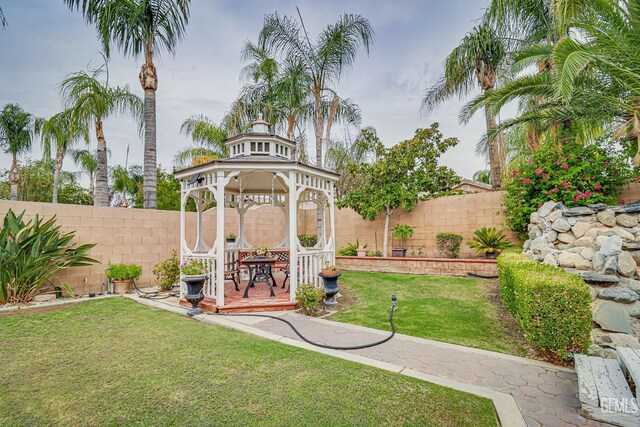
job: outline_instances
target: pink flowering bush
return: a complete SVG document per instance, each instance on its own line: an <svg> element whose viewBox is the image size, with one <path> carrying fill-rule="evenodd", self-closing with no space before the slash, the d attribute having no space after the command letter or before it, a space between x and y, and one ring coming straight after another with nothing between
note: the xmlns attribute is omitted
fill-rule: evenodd
<svg viewBox="0 0 640 427"><path fill-rule="evenodd" d="M625 180L632 176L632 171L623 159L607 148L600 145L583 145L571 142L564 145L549 143L545 144L536 150L529 159L523 161L503 179L503 188L506 192L504 199L507 221L512 230L522 234L526 233L530 215L547 201L552 200L563 203L568 207L583 206L594 203L616 204L622 186Z"/></svg>

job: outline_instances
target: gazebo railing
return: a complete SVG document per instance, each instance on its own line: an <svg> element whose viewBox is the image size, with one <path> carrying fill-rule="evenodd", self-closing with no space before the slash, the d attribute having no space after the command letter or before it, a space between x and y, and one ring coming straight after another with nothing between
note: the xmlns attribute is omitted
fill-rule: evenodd
<svg viewBox="0 0 640 427"><path fill-rule="evenodd" d="M317 287L322 287L322 280L318 275L324 266L325 262L331 262L333 255L333 251L307 251L298 253L298 284L312 284Z"/></svg>

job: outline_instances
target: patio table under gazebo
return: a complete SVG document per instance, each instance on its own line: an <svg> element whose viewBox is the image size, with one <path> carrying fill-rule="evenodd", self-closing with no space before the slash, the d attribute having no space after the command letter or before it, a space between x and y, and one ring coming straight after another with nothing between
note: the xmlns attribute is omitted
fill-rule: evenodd
<svg viewBox="0 0 640 427"><path fill-rule="evenodd" d="M181 181L180 244L181 262L188 259L196 259L207 265L209 280L204 289L205 297L204 308L216 311L228 311L294 308L297 284L310 283L320 287L323 281L317 276L325 263L335 264L335 228L334 199L335 183L339 176L333 172L298 162L295 158L296 142L270 133L268 124L260 119L253 123L251 131L229 138L224 142L231 156L173 172L177 179ZM240 264L244 256L251 253L255 245L261 243L260 235L247 236L245 232L245 215L250 207L269 205L281 208L285 225L283 240L269 249L288 261L289 284L287 292L279 287L276 297L271 297L265 284L256 285L248 298L242 298L242 286L236 291L228 273L231 268ZM314 248L303 248L298 238L298 211L303 203L314 203L319 210L318 242ZM234 244L228 246L225 239L225 207L237 209L238 215L238 237ZM186 204L192 198L196 206L195 241L191 248L187 241ZM207 235L203 228L203 213L209 209L216 209L216 235ZM181 298L186 290L181 286Z"/></svg>

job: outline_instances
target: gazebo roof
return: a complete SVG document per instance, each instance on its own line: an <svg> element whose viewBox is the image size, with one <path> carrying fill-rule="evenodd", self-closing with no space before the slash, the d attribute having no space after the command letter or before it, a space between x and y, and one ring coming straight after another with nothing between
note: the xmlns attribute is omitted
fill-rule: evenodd
<svg viewBox="0 0 640 427"><path fill-rule="evenodd" d="M219 169L227 170L236 166L244 168L248 166L256 170L265 170L272 171L281 166L282 171L289 170L293 168L303 171L307 170L312 173L319 173L331 176L335 179L339 178L339 174L329 170L295 161L274 157L267 156L258 158L247 156L241 157L220 159L174 171L173 174L179 179L184 179L185 177L193 175L198 172L209 171Z"/></svg>

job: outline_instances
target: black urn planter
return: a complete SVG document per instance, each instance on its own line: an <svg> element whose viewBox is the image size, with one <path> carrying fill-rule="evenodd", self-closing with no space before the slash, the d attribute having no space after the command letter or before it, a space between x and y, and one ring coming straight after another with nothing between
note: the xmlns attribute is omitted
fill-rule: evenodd
<svg viewBox="0 0 640 427"><path fill-rule="evenodd" d="M321 272L319 275L324 281L325 303L326 306L334 306L338 304L335 298L339 291L338 288L338 279L341 275L341 272L337 272L332 274L325 274Z"/></svg>
<svg viewBox="0 0 640 427"><path fill-rule="evenodd" d="M187 294L184 298L193 305L187 312L188 316L192 316L203 313L202 309L197 306L204 298L203 287L206 280L206 276L202 275L198 275L196 276L185 276L181 279L187 286Z"/></svg>
<svg viewBox="0 0 640 427"><path fill-rule="evenodd" d="M406 257L407 248L392 248L392 257Z"/></svg>

